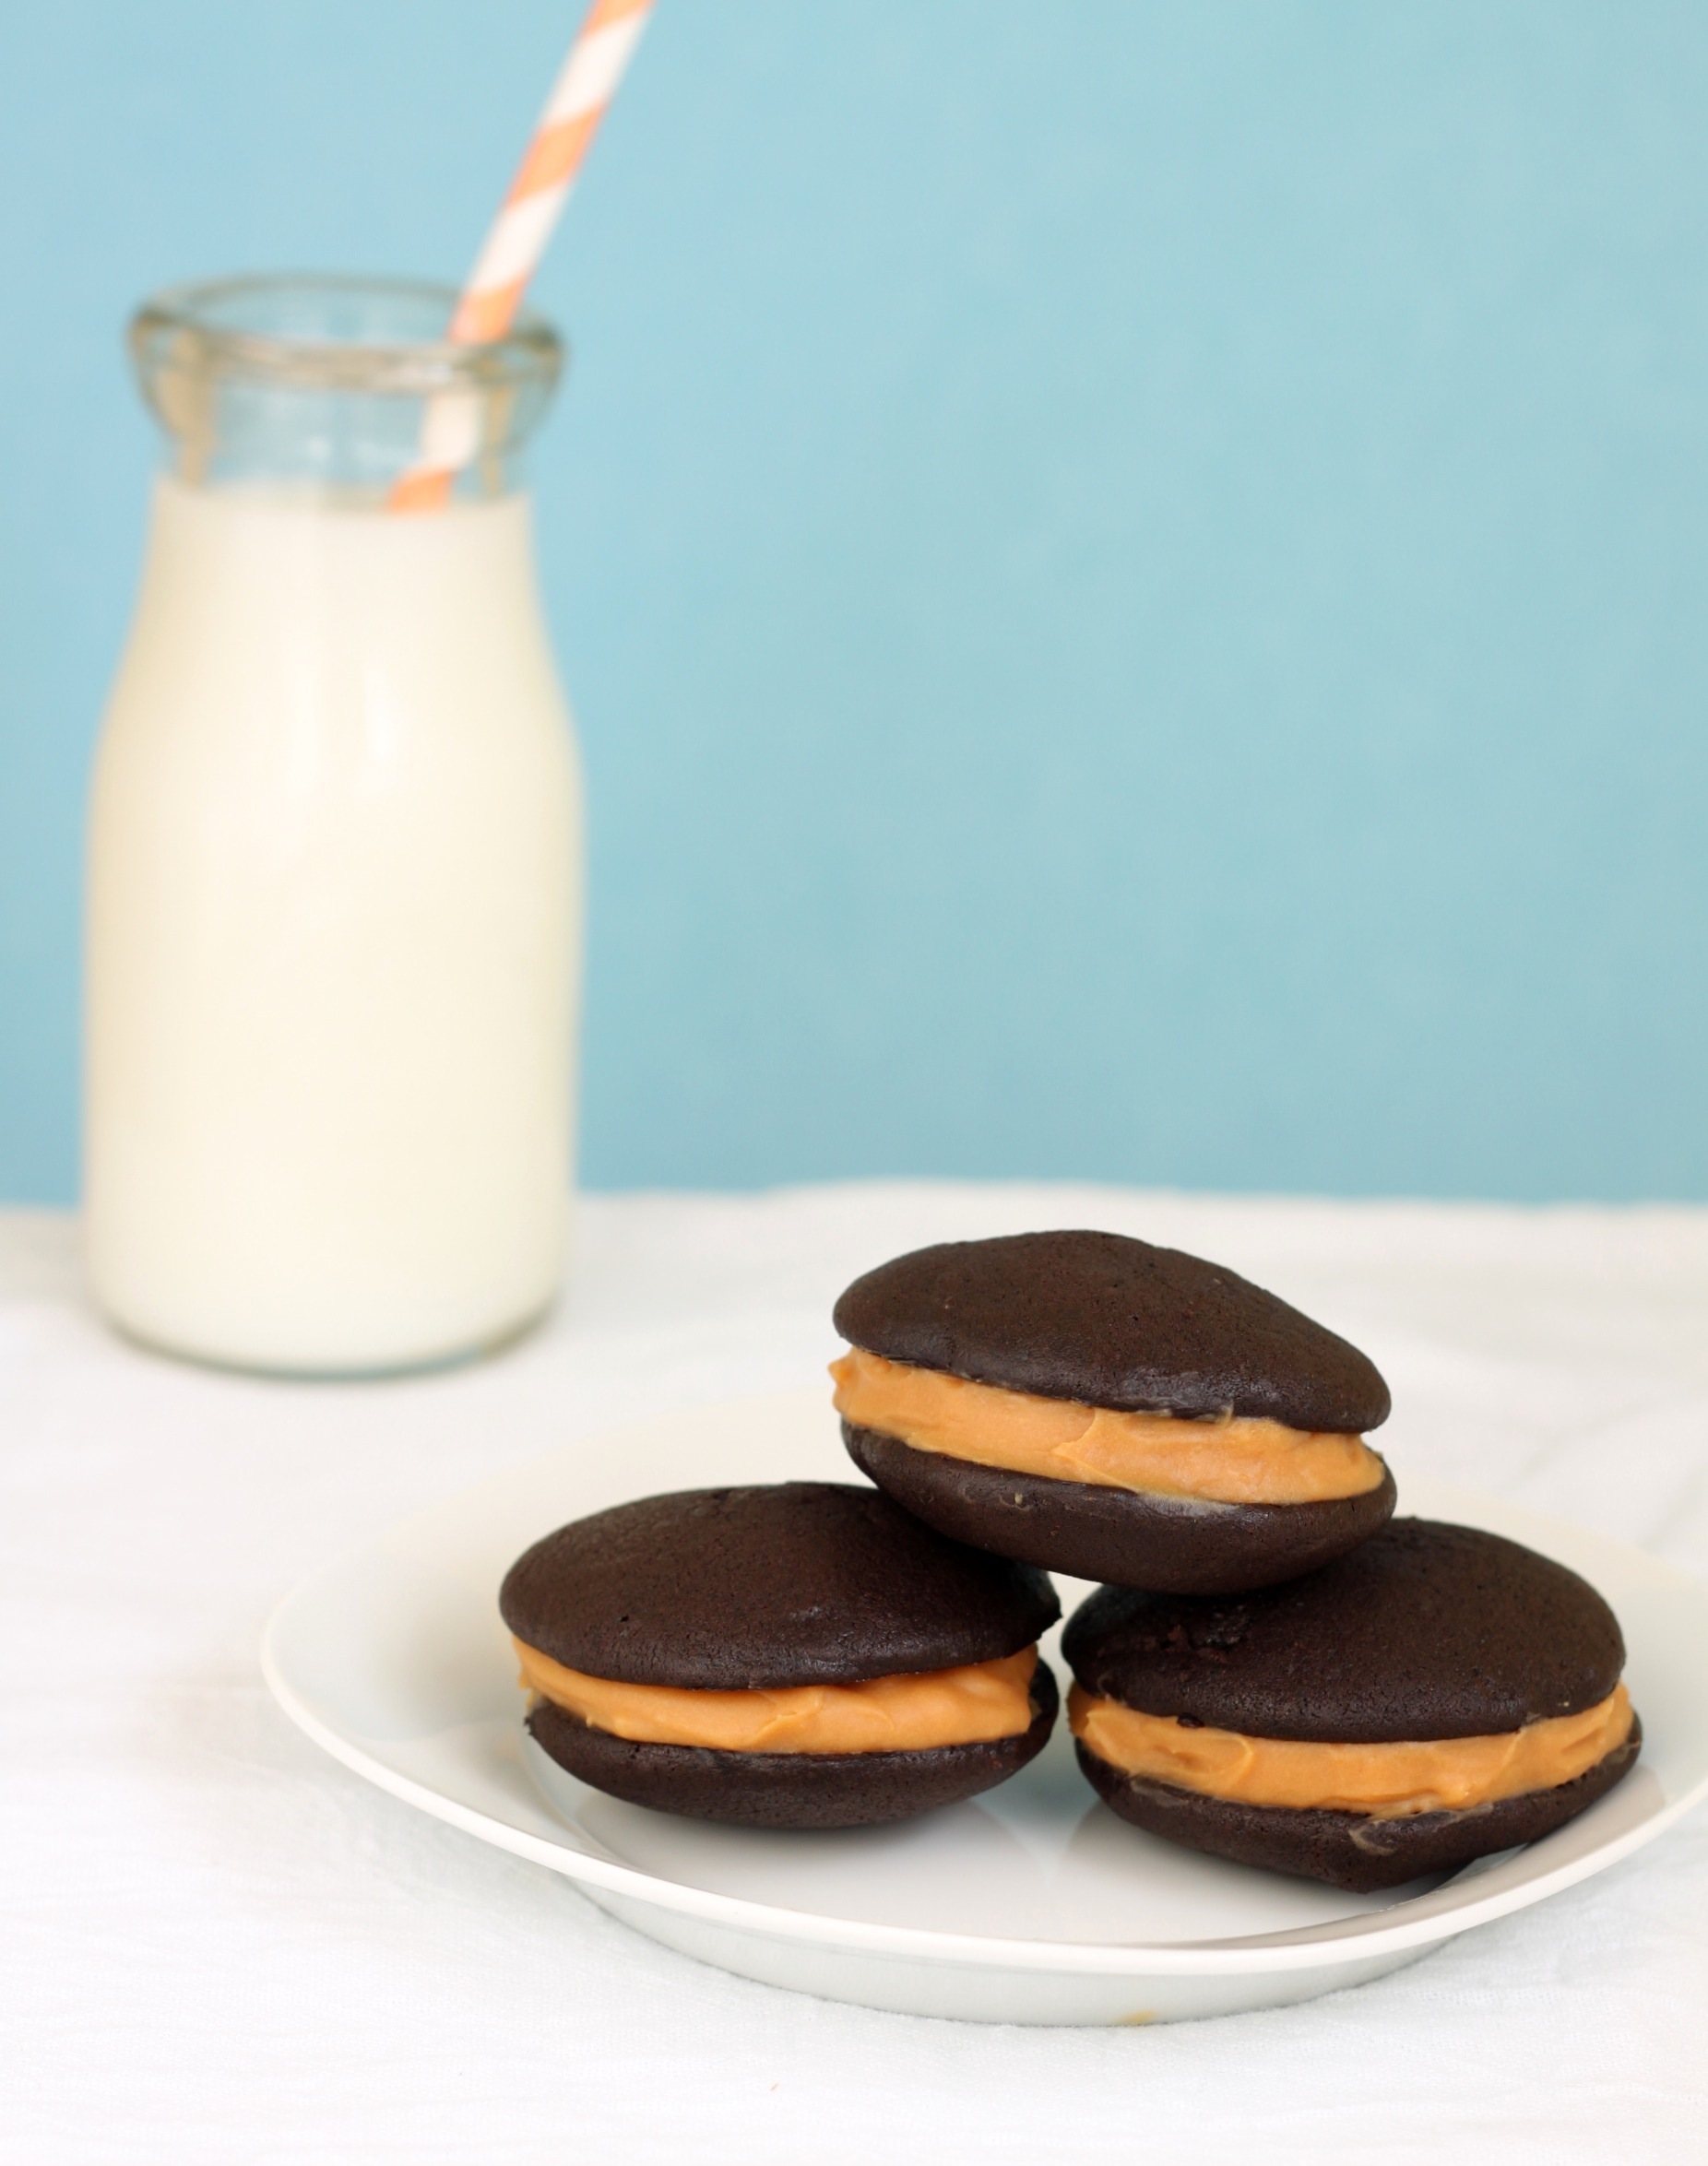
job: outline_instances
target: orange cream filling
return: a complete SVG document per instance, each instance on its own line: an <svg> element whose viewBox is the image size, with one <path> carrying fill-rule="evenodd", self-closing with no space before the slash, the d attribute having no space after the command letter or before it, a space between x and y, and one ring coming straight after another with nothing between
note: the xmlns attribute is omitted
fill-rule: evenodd
<svg viewBox="0 0 1708 2166"><path fill-rule="evenodd" d="M1357 1435L1300 1431L1267 1419L1232 1416L1207 1421L1162 1414L1121 1412L1016 1392L878 1356L859 1347L831 1365L836 1410L850 1423L896 1437L914 1448L1015 1473L1228 1504L1290 1504L1334 1499L1366 1493L1382 1484L1384 1465Z"/></svg>
<svg viewBox="0 0 1708 2166"><path fill-rule="evenodd" d="M839 1684L743 1690L682 1688L623 1683L574 1671L516 1639L522 1684L592 1726L626 1740L749 1752L843 1754L920 1749L1011 1737L1026 1732L1034 1718L1028 1691L1038 1658L1036 1646L983 1663Z"/></svg>
<svg viewBox="0 0 1708 2166"><path fill-rule="evenodd" d="M1091 1752L1117 1769L1214 1797L1257 1805L1341 1810L1386 1818L1471 1808L1574 1781L1627 1739L1634 1718L1623 1683L1605 1700L1580 1713L1541 1721L1513 1733L1445 1740L1343 1745L1262 1738L1149 1715L1073 1687L1069 1698L1070 1727Z"/></svg>

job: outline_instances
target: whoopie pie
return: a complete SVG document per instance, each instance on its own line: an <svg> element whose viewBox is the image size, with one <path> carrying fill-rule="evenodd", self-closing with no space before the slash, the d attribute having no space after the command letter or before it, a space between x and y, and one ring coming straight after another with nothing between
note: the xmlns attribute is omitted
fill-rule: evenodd
<svg viewBox="0 0 1708 2166"><path fill-rule="evenodd" d="M1176 1250L1102 1231L1062 1231L940 1245L896 1258L856 1280L836 1301L833 1321L852 1350L832 1367L846 1446L857 1465L909 1510L958 1541L1079 1577L1174 1592L1227 1593L1288 1580L1353 1548L1391 1517L1396 1492L1386 1464L1361 1438L1388 1416L1389 1391L1373 1364L1352 1345L1233 1272Z"/></svg>
<svg viewBox="0 0 1708 2166"><path fill-rule="evenodd" d="M528 1549L504 1577L499 1602L533 1699L527 1725L546 1754L585 1782L626 1800L671 1813L769 1828L833 1828L896 1820L983 1792L1018 1770L1044 1746L1058 1710L1057 1687L1035 1643L1061 1611L1045 1574L948 1540L870 1487L812 1482L685 1491L626 1503L561 1528Z"/></svg>
<svg viewBox="0 0 1708 2166"><path fill-rule="evenodd" d="M1204 1852L1363 1891L1384 1888L1540 1838L1602 1797L1635 1763L1642 1734L1620 1675L1625 1653L1618 1622L1603 1598L1574 1572L1507 1539L1462 1526L1400 1518L1346 1556L1292 1583L1228 1599L1164 1596L1107 1585L1086 1600L1068 1624L1062 1645L1075 1676L1069 1707L1081 1768L1113 1811L1148 1831Z"/></svg>

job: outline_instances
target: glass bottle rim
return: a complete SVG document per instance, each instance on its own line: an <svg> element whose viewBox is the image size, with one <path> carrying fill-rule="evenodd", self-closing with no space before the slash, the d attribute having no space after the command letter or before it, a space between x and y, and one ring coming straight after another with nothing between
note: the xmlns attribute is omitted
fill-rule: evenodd
<svg viewBox="0 0 1708 2166"><path fill-rule="evenodd" d="M268 303L391 304L400 317L413 308L423 321L448 325L459 297L457 289L433 281L343 274L291 273L243 276L173 285L145 300L131 319L128 337L139 366L165 343L172 347L175 363L215 377L244 379L293 389L421 397L455 390L486 392L530 387L548 394L563 369L564 343L548 318L524 307L504 337L481 344L454 343L445 337L344 336L253 326L243 320L246 305L264 314Z"/></svg>

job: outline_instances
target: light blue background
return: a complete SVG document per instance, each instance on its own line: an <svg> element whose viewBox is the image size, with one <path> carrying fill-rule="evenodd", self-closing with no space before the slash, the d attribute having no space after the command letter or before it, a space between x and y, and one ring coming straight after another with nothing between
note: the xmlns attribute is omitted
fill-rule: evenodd
<svg viewBox="0 0 1708 2166"><path fill-rule="evenodd" d="M577 349L540 464L545 575L590 767L595 853L583 1164L592 1184L741 1184L854 1172L1092 1175L1192 1185L1525 1197L1708 1196L1708 799L1702 696L1708 652L1708 11L1696 0L1141 5L1135 0L665 0L539 288ZM237 268L323 266L461 274L575 19L540 0L58 2L9 14L4 98L0 740L0 1194L56 1200L75 1192L78 840L89 749L132 593L152 444L119 355L125 311L157 283Z"/></svg>

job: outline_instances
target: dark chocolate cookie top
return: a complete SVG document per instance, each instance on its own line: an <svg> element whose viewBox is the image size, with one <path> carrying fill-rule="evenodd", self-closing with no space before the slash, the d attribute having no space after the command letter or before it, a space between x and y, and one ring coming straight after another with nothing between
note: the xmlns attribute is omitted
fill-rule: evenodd
<svg viewBox="0 0 1708 2166"><path fill-rule="evenodd" d="M854 1282L836 1303L835 1328L852 1343L884 1357L1022 1392L1121 1410L1267 1417L1300 1429L1361 1433L1381 1425L1391 1410L1387 1386L1373 1364L1355 1347L1235 1272L1180 1251L1101 1231L1062 1231L939 1245L894 1259Z"/></svg>
<svg viewBox="0 0 1708 2166"><path fill-rule="evenodd" d="M1085 1690L1151 1714L1179 1717L1251 1735L1320 1742L1369 1743L1496 1734L1592 1707L1614 1690L1625 1654L1618 1621L1599 1593L1570 1569L1509 1540L1465 1526L1397 1518L1344 1557L1299 1580L1237 1597L1175 1597L1106 1585L1078 1608L1063 1634L1063 1652Z"/></svg>
<svg viewBox="0 0 1708 2166"><path fill-rule="evenodd" d="M877 1490L846 1484L797 1483L680 1492L621 1505L559 1529L528 1549L508 1571L500 1592L500 1613L515 1636L570 1668L621 1682L737 1690L849 1681L1000 1659L1033 1643L1061 1612L1046 1573L961 1545L929 1529Z"/></svg>

